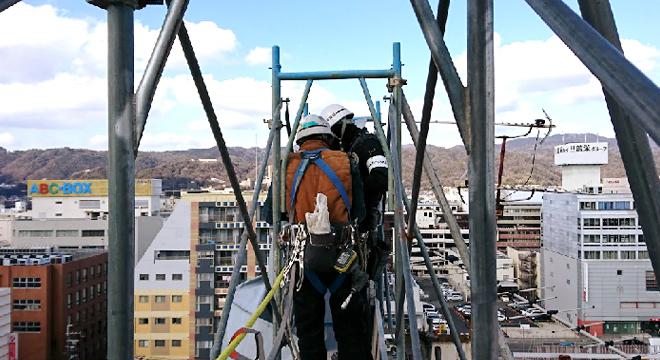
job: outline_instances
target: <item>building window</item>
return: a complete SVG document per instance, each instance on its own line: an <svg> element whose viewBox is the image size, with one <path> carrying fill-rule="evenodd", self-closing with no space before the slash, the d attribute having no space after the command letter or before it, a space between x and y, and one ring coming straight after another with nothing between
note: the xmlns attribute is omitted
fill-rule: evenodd
<svg viewBox="0 0 660 360"><path fill-rule="evenodd" d="M139 280L143 280L144 281L149 280L149 274L139 274Z"/></svg>
<svg viewBox="0 0 660 360"><path fill-rule="evenodd" d="M39 278L26 278L20 277L22 278L13 278L13 280L12 287L17 288L40 288L41 286L41 279Z"/></svg>
<svg viewBox="0 0 660 360"><path fill-rule="evenodd" d="M622 270L618 269L617 271L617 275L622 275Z"/></svg>
<svg viewBox="0 0 660 360"><path fill-rule="evenodd" d="M645 274L646 287L646 291L659 291L659 289L655 274L653 271L646 271Z"/></svg>
<svg viewBox="0 0 660 360"><path fill-rule="evenodd" d="M36 311L41 309L41 303L39 299L14 299L13 302L12 308L13 310L26 311Z"/></svg>
<svg viewBox="0 0 660 360"><path fill-rule="evenodd" d="M601 240L600 235L592 234L585 234L584 236L583 234L584 243L590 243L588 244L595 243L600 243Z"/></svg>
<svg viewBox="0 0 660 360"><path fill-rule="evenodd" d="M53 235L53 230L18 230L18 237L52 237Z"/></svg>
<svg viewBox="0 0 660 360"><path fill-rule="evenodd" d="M101 285L99 282L96 286L96 291L97 295L100 295L101 293Z"/></svg>
<svg viewBox="0 0 660 360"><path fill-rule="evenodd" d="M158 260L188 260L190 256L190 250L159 250L155 252L155 258Z"/></svg>
<svg viewBox="0 0 660 360"><path fill-rule="evenodd" d="M588 227L599 227L600 225L600 218L583 218L583 226Z"/></svg>
<svg viewBox="0 0 660 360"><path fill-rule="evenodd" d="M172 324L182 324L182 318L172 318L172 320L171 318Z"/></svg>
<svg viewBox="0 0 660 360"><path fill-rule="evenodd" d="M618 252L616 251L603 251L603 260L617 260L618 258Z"/></svg>
<svg viewBox="0 0 660 360"><path fill-rule="evenodd" d="M580 202L580 210L596 210L596 203L594 202Z"/></svg>
<svg viewBox="0 0 660 360"><path fill-rule="evenodd" d="M139 296L139 303L148 303L149 301L149 296Z"/></svg>
<svg viewBox="0 0 660 360"><path fill-rule="evenodd" d="M155 324L158 325L165 325L166 323L166 319L164 318L155 318Z"/></svg>
<svg viewBox="0 0 660 360"><path fill-rule="evenodd" d="M89 287L89 295L90 301L92 298L93 300L95 296L94 287L93 285Z"/></svg>
<svg viewBox="0 0 660 360"><path fill-rule="evenodd" d="M155 340L154 343L155 347L165 347L165 340Z"/></svg>
<svg viewBox="0 0 660 360"><path fill-rule="evenodd" d="M105 236L105 230L101 230L103 229L99 230L82 230L82 237L101 237Z"/></svg>
<svg viewBox="0 0 660 360"><path fill-rule="evenodd" d="M67 309L70 309L72 304L72 296L69 292L69 294L67 294Z"/></svg>
<svg viewBox="0 0 660 360"><path fill-rule="evenodd" d="M211 304L212 302L212 297L210 296L198 296L197 303L200 304Z"/></svg>
<svg viewBox="0 0 660 360"><path fill-rule="evenodd" d="M158 303L165 303L166 301L166 296L156 295L155 298L155 302Z"/></svg>
<svg viewBox="0 0 660 360"><path fill-rule="evenodd" d="M570 279L567 279L566 282L567 285L570 285L571 284Z"/></svg>
<svg viewBox="0 0 660 360"><path fill-rule="evenodd" d="M180 340L172 340L171 342L171 346L174 347L181 347L182 341Z"/></svg>
<svg viewBox="0 0 660 360"><path fill-rule="evenodd" d="M159 281L165 281L166 279L166 275L164 274L156 274L156 280Z"/></svg>
<svg viewBox="0 0 660 360"><path fill-rule="evenodd" d="M41 328L40 326L40 322L33 322L19 321L17 322L13 322L12 327L12 331L19 332L40 332Z"/></svg>
<svg viewBox="0 0 660 360"><path fill-rule="evenodd" d="M139 318L138 324L139 323L140 325L144 325L149 324L149 319L147 318Z"/></svg>
<svg viewBox="0 0 660 360"><path fill-rule="evenodd" d="M180 295L172 295L171 300L174 303L181 303L182 301L182 296Z"/></svg>
<svg viewBox="0 0 660 360"><path fill-rule="evenodd" d="M100 200L79 200L79 208L82 209L100 209Z"/></svg>
<svg viewBox="0 0 660 360"><path fill-rule="evenodd" d="M172 280L175 281L179 281L183 280L183 278L182 274L172 274Z"/></svg>
<svg viewBox="0 0 660 360"><path fill-rule="evenodd" d="M58 237L78 237L79 235L79 231L77 230L56 230L55 232L55 236Z"/></svg>
<svg viewBox="0 0 660 360"><path fill-rule="evenodd" d="M598 210L628 210L632 209L630 203L630 201L607 201L605 202L598 202Z"/></svg>
<svg viewBox="0 0 660 360"><path fill-rule="evenodd" d="M139 343L139 347L143 348L147 348L149 346L148 344L148 340L139 340L138 343Z"/></svg>
<svg viewBox="0 0 660 360"><path fill-rule="evenodd" d="M636 258L635 253L635 251L621 251L621 259L628 260L633 260Z"/></svg>
<svg viewBox="0 0 660 360"><path fill-rule="evenodd" d="M584 251L584 258L585 260L596 259L600 259L600 252L598 251Z"/></svg>
<svg viewBox="0 0 660 360"><path fill-rule="evenodd" d="M642 260L643 259L649 259L648 251L639 251L638 254L638 259Z"/></svg>

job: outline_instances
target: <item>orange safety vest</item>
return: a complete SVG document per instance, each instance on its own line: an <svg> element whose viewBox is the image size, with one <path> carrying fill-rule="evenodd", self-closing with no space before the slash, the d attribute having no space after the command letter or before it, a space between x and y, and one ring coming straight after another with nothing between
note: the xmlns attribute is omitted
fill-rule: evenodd
<svg viewBox="0 0 660 360"><path fill-rule="evenodd" d="M324 193L327 198L330 223L345 224L349 222L348 211L340 193L323 171L317 166L310 164L300 180L295 201L295 219L290 220L298 223L305 221L305 213L314 211L317 193ZM348 196L349 202L352 203L352 182L350 162L348 155L342 151L322 150L320 154L321 158L334 172L341 182ZM291 213L290 198L295 174L302 160L301 151L311 151L326 148L327 144L320 140L308 140L301 145L300 152L289 155L286 172L286 210Z"/></svg>

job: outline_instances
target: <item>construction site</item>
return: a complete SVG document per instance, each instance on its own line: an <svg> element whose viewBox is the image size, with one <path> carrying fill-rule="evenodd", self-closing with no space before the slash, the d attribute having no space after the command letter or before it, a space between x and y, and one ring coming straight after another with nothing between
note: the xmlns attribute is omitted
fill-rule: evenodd
<svg viewBox="0 0 660 360"><path fill-rule="evenodd" d="M307 106L315 82L349 79L362 94L370 112L362 117L377 137L387 160L388 190L381 209L384 215L380 227L392 247L387 270L371 282L369 324L370 351L372 359L660 359L660 347L635 341L615 342L588 329L598 325L563 317L561 308L552 302L556 285L535 280L542 266L560 266L544 264L543 253L524 251L508 254L519 270L503 277L499 275L508 245L529 249L541 248L541 214L526 229L535 235L523 236L512 226L517 211L540 212L528 203L538 195L528 182L512 190L502 183L507 140L536 134L535 150L555 128L551 110L527 121L503 123L495 120L495 72L493 0L467 0L467 14L449 14L449 0L440 0L435 10L427 0L409 1L429 51L428 72L425 85L408 83L403 66L406 56L399 43L392 41L391 53L382 55L381 69L352 69L349 58L344 68L300 72L288 67L279 45L272 45L272 111L267 142L258 145L267 150L255 170L254 190L246 191L235 171L223 131L223 121L216 113L202 69L184 22L189 0L86 0L107 12L108 42L108 192L107 353L95 358L120 359L174 359L136 355L136 274L135 164L156 90L174 43L179 42L230 183L242 231L237 256L230 262L208 266L227 266L232 272L223 295L224 307L211 318L212 347L193 358L220 359L301 359L292 312L302 250L293 246L278 246L277 239L293 225L281 217L287 208L286 174L289 155L295 152L296 134L309 111ZM650 143L660 144L660 88L624 56L609 0L579 0L579 14L560 0L524 0L537 15L601 83L638 218L655 279L645 279L660 284L660 183ZM447 96L452 116L468 159L467 181L456 196L449 196L439 174L444 164L430 161L427 146L434 97ZM168 7L142 79L134 80L134 13L146 7ZM449 17L467 17L467 78L462 79L445 43L445 26ZM402 181L402 143L409 135L416 150L411 183ZM257 214L265 198L265 177L271 168L272 224L266 235L260 232L267 226ZM288 95L282 92L284 82L303 82L305 90L289 120ZM415 115L405 94L408 87L425 87L423 109ZM387 100L374 99L366 80L379 81L388 91ZM420 193L423 176L433 189L429 207L423 208ZM446 237L432 235L436 213L446 225ZM247 280L242 270L250 258L258 269L256 278ZM439 251L437 237L450 240L453 252ZM221 205L198 199L199 212ZM21 0L1 0L0 11L4 11ZM529 291L506 288L513 279ZM205 261L190 255L191 269ZM333 358L332 339L326 339L329 359ZM429 212L429 225L420 226L420 219ZM468 240L460 223L468 223ZM552 288L544 293L533 289ZM511 130L502 136L501 128Z"/></svg>

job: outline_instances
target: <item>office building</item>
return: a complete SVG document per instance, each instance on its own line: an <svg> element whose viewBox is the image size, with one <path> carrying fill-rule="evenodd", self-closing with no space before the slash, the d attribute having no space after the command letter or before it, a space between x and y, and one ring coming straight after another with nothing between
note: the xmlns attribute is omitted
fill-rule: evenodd
<svg viewBox="0 0 660 360"><path fill-rule="evenodd" d="M108 181L104 179L98 180L81 180L28 180L27 189L28 195L32 200L32 213L32 219L55 218L106 219L108 214ZM160 195L162 191L162 181L158 179L150 179L146 180L136 179L135 184L135 216L158 216L160 209Z"/></svg>
<svg viewBox="0 0 660 360"><path fill-rule="evenodd" d="M190 359L195 352L193 339L195 334L194 302L191 302L190 291L191 291L190 262L191 204L187 201L179 201L161 230L139 260L135 268L134 323L135 330L134 353L137 358L180 359Z"/></svg>
<svg viewBox="0 0 660 360"><path fill-rule="evenodd" d="M18 353L21 360L69 359L74 357L81 360L101 358L106 351L107 285L107 253L100 251L53 252L49 249L26 249L4 248L0 250L0 287L11 288L12 308L11 313L11 332L18 334Z"/></svg>
<svg viewBox="0 0 660 360"><path fill-rule="evenodd" d="M660 295L648 254L632 195L622 179L617 180L609 179L600 181L600 165L607 163L607 144L595 143L561 145L555 148L555 164L562 166L562 183L567 192L545 193L543 203L542 287L545 308L559 310L558 316L574 325L584 325L593 334L633 334L658 329L657 317L660 312Z"/></svg>
<svg viewBox="0 0 660 360"><path fill-rule="evenodd" d="M497 231L498 237L497 246L500 251L506 251L507 246L518 249L538 249L541 245L541 238L542 216L541 208L542 204L542 192L521 191L511 190L502 191L503 206L502 215L497 217Z"/></svg>

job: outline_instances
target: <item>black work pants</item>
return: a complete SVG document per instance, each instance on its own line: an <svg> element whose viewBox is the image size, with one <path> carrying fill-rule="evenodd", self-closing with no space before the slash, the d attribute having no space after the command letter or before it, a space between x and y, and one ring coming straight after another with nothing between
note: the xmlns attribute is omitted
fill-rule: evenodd
<svg viewBox="0 0 660 360"><path fill-rule="evenodd" d="M367 325L367 309L366 290L354 294L346 309L342 310L341 305L349 294L351 284L349 275L343 283L330 297L330 306L333 322L333 328L338 346L339 360L371 360L369 339ZM299 348L302 360L327 360L324 329L325 305L324 294L320 294L311 283L306 276L300 291L294 293L294 315ZM337 275L336 271L331 273L321 273L317 275L326 286L330 286Z"/></svg>

